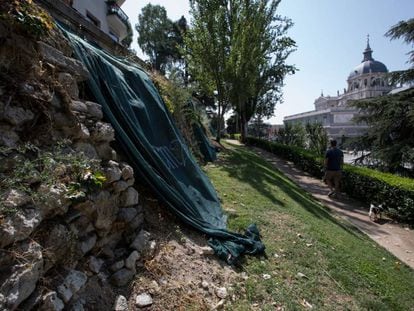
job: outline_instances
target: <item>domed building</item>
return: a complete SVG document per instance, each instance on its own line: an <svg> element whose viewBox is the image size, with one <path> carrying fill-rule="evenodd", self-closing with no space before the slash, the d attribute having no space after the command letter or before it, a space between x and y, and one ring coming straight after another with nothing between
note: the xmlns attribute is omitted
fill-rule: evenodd
<svg viewBox="0 0 414 311"><path fill-rule="evenodd" d="M368 126L361 124L355 124L352 120L359 112L354 108L347 105L348 101L351 100L370 98L384 95L390 92L394 88L387 81L386 76L388 69L382 62L374 60L372 56L373 51L370 46L368 37L366 49L363 52L363 61L353 69L349 75L347 81L348 86L341 95L338 91L337 96L324 96L323 94L314 101L315 110L284 117L284 124L288 123L293 124L298 122L303 124L310 123L321 123L327 131L329 138L341 141L346 137L354 137L361 136L366 130Z"/></svg>

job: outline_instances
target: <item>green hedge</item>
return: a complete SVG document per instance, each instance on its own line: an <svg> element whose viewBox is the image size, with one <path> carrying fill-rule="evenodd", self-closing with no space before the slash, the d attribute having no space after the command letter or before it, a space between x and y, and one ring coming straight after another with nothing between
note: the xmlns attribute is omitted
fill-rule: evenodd
<svg viewBox="0 0 414 311"><path fill-rule="evenodd" d="M377 204L382 204L388 215L394 218L407 223L414 224L414 179L400 177L392 174L384 173L371 169L353 166L345 164L343 169L342 190L350 196L368 204L372 203ZM262 148L296 164L299 168L320 179L323 174L323 158L319 157L304 149L251 137L247 137L246 144L253 145Z"/></svg>

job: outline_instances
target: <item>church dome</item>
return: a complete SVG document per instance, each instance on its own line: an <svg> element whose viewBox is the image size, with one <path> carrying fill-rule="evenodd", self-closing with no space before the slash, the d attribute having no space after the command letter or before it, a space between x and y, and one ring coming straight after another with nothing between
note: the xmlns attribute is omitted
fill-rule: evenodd
<svg viewBox="0 0 414 311"><path fill-rule="evenodd" d="M364 57L361 63L357 66L354 69L350 74L348 78L349 79L353 78L360 75L368 73L387 73L388 71L387 67L381 62L377 61L373 59L372 54L373 50L370 48L369 43L369 39L367 42L367 46L363 53Z"/></svg>

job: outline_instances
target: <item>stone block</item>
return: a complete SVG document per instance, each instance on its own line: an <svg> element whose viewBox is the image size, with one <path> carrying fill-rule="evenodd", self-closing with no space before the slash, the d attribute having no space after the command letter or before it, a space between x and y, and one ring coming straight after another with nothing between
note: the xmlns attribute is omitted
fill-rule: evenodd
<svg viewBox="0 0 414 311"><path fill-rule="evenodd" d="M120 199L121 205L126 207L130 206L137 205L139 201L139 195L137 191L132 187L129 187L128 189L121 194Z"/></svg>
<svg viewBox="0 0 414 311"><path fill-rule="evenodd" d="M47 44L38 40L38 50L40 54L44 61L56 66L63 71L67 72L75 76L77 81L79 82L87 80L89 77L89 73L81 62L72 58L66 57L62 52Z"/></svg>

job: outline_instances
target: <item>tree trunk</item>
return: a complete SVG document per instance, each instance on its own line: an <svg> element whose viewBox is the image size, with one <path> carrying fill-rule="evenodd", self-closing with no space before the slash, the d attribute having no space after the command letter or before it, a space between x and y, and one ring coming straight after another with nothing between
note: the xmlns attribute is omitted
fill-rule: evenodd
<svg viewBox="0 0 414 311"><path fill-rule="evenodd" d="M217 127L216 140L219 144L220 143L221 135L221 113L222 107L219 99L218 104L218 114Z"/></svg>
<svg viewBox="0 0 414 311"><path fill-rule="evenodd" d="M244 143L246 141L247 133L247 124L246 119L245 112L242 112L241 115L241 123L240 121L241 129L241 141Z"/></svg>

